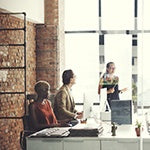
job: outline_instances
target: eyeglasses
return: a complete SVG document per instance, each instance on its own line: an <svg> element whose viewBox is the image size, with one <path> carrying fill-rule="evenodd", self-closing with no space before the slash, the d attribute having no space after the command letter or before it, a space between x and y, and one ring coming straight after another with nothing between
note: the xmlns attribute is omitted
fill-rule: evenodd
<svg viewBox="0 0 150 150"><path fill-rule="evenodd" d="M114 70L117 68L113 67L108 68Z"/></svg>
<svg viewBox="0 0 150 150"><path fill-rule="evenodd" d="M73 78L76 78L76 75L73 75Z"/></svg>

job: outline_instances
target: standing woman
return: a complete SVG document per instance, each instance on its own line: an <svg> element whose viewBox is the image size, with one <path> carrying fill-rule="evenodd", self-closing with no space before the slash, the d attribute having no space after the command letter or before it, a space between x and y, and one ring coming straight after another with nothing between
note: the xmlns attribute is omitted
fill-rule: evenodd
<svg viewBox="0 0 150 150"><path fill-rule="evenodd" d="M107 63L106 67L106 71L100 80L98 90L98 94L100 94L101 88L107 88L107 100L110 107L111 109L111 101L113 100L117 100L121 99L119 97L119 93L122 93L128 89L126 88L119 90L118 84L119 82L119 77L115 75L114 76L115 70L115 66L114 62L110 62L108 63Z"/></svg>

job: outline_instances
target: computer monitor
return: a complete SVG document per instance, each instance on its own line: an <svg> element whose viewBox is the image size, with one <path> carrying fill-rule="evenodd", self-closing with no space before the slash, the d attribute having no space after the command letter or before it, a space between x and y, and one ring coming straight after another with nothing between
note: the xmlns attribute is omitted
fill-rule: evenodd
<svg viewBox="0 0 150 150"><path fill-rule="evenodd" d="M123 124L132 124L132 101L130 100L112 100L111 103L111 122L115 122L115 123L120 125Z"/></svg>
<svg viewBox="0 0 150 150"><path fill-rule="evenodd" d="M83 103L83 120L84 120L90 117L90 116L92 112L93 101L92 103L84 94Z"/></svg>

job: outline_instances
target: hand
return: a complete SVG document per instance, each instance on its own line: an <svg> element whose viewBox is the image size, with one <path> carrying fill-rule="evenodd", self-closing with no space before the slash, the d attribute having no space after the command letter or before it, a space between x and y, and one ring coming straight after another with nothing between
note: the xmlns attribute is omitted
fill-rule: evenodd
<svg viewBox="0 0 150 150"><path fill-rule="evenodd" d="M114 88L112 88L108 90L107 93L107 94L114 93L115 92Z"/></svg>
<svg viewBox="0 0 150 150"><path fill-rule="evenodd" d="M78 119L82 119L83 117L83 115L77 115L76 119L77 118Z"/></svg>
<svg viewBox="0 0 150 150"><path fill-rule="evenodd" d="M65 124L69 123L72 119L64 119L62 120L58 120L58 123L61 124Z"/></svg>
<svg viewBox="0 0 150 150"><path fill-rule="evenodd" d="M56 123L58 124L50 124L49 127L61 127L61 123Z"/></svg>
<svg viewBox="0 0 150 150"><path fill-rule="evenodd" d="M77 115L76 119L77 118L78 119L82 119L83 117L83 112L78 112Z"/></svg>
<svg viewBox="0 0 150 150"><path fill-rule="evenodd" d="M123 88L123 89L119 91L122 93L128 90L127 88Z"/></svg>
<svg viewBox="0 0 150 150"><path fill-rule="evenodd" d="M77 112L77 115L83 115L83 111L81 112Z"/></svg>

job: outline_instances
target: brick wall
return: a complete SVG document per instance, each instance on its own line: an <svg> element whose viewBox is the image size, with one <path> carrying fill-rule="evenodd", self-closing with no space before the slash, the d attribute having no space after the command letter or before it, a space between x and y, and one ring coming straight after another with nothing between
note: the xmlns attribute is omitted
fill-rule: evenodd
<svg viewBox="0 0 150 150"><path fill-rule="evenodd" d="M35 92L33 88L36 81L41 80L45 80L49 82L51 86L51 91L54 95L59 86L60 80L60 76L61 69L64 65L64 30L62 22L63 22L63 2L58 0L45 0L45 24L38 24L36 25L30 22L27 22L27 94ZM0 150L16 150L20 149L19 140L20 131L23 130L23 124L21 119L4 119L0 118ZM12 95L10 94L4 95L0 94L0 117L21 117L24 113L24 95ZM23 77L24 73L22 70L14 71L16 70L2 70L0 73L0 80L3 76L3 81L0 81L0 91L24 91ZM24 58L23 47L0 47L0 67L19 66L23 66ZM0 31L0 43L23 43L23 31ZM23 23L22 19L17 18L13 16L0 16L0 28L12 27L23 27Z"/></svg>
<svg viewBox="0 0 150 150"><path fill-rule="evenodd" d="M37 56L37 71L36 69L37 76L37 80L45 80L49 82L51 86L51 92L54 93L58 85L59 79L59 53L57 47L57 26L45 25L37 25L37 34L36 38L37 46L36 50Z"/></svg>
<svg viewBox="0 0 150 150"><path fill-rule="evenodd" d="M36 26L37 34L36 39L37 45L36 49L37 59L37 67L36 71L37 75L37 80L45 80L49 82L51 86L51 92L54 94L59 86L60 78L60 58L59 39L59 31L58 4L58 0L45 0L45 24L43 25L38 25Z"/></svg>
<svg viewBox="0 0 150 150"><path fill-rule="evenodd" d="M22 123L23 122L19 119L0 119L0 150L19 150L21 149L20 146L19 142L20 138L20 130L21 132L23 128Z"/></svg>
<svg viewBox="0 0 150 150"><path fill-rule="evenodd" d="M0 150L16 150L20 149L19 140L20 135L20 131L23 130L23 126L22 119L2 119L2 117L20 117L24 115L24 96L23 94L17 95L19 94L1 94L0 97L0 118L1 116L0 123ZM29 93L33 93L33 88L36 81L36 74L35 70L36 66L36 57L35 50L36 44L35 39L36 33L35 26L32 22L27 22L27 77L27 92ZM1 70L0 73L0 91L3 92L8 91L15 92L24 91L24 71L20 69L18 70ZM0 47L0 67L21 66L25 65L24 64L24 58L23 47L19 46L21 47L9 46L11 47ZM22 31L10 31L6 30L8 31L0 31L0 44L8 43L12 44L19 43L23 43L23 38L24 32ZM0 15L0 28L16 28L23 27L23 20L13 16L5 15Z"/></svg>

